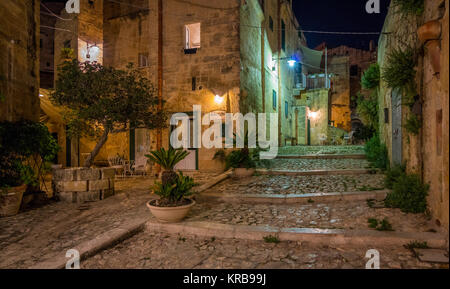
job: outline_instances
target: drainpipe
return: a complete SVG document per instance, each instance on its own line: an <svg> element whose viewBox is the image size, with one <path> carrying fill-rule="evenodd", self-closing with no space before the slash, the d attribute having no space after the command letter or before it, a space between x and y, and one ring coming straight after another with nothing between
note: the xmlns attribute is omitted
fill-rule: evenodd
<svg viewBox="0 0 450 289"><path fill-rule="evenodd" d="M261 24L261 79L262 99L262 112L264 113L266 112L265 97L265 90L266 86L265 81L265 30L264 25L265 27L265 22L264 20Z"/></svg>
<svg viewBox="0 0 450 289"><path fill-rule="evenodd" d="M158 111L162 112L163 108L163 1L159 0L158 3ZM162 149L162 130L161 128L157 130L157 150ZM157 166L156 170L158 173L161 171L161 167Z"/></svg>
<svg viewBox="0 0 450 289"><path fill-rule="evenodd" d="M281 0L278 0L277 6L278 24L278 59L277 63L278 71L278 143L281 148L282 144L282 110L281 112L282 103L281 98L282 100L281 78L281 52L282 48L281 41L281 33L282 35L281 26Z"/></svg>

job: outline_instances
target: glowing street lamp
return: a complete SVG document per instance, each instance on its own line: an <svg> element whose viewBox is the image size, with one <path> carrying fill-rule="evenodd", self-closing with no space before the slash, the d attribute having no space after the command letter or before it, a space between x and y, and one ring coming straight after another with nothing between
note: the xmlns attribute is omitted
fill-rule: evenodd
<svg viewBox="0 0 450 289"><path fill-rule="evenodd" d="M218 95L216 95L214 101L215 99L216 104L220 104L219 105L223 103L224 99L225 98Z"/></svg>

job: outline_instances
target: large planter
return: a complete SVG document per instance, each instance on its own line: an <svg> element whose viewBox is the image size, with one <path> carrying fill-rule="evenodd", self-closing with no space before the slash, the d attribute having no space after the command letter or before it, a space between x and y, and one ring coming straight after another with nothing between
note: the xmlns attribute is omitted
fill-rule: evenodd
<svg viewBox="0 0 450 289"><path fill-rule="evenodd" d="M8 193L4 194L0 194L0 217L14 216L14 215L18 214L19 211L21 206L23 195L26 190L27 186L26 185L22 185L22 186L10 188L6 189Z"/></svg>
<svg viewBox="0 0 450 289"><path fill-rule="evenodd" d="M187 215L193 206L197 203L193 200L189 200L192 202L188 205L176 207L161 207L155 206L151 204L153 201L147 202L147 206L155 218L159 221L165 223L176 223L182 221Z"/></svg>
<svg viewBox="0 0 450 289"><path fill-rule="evenodd" d="M233 173L233 177L236 178L247 178L253 176L255 173L255 169L251 168L253 169L239 168L235 168Z"/></svg>

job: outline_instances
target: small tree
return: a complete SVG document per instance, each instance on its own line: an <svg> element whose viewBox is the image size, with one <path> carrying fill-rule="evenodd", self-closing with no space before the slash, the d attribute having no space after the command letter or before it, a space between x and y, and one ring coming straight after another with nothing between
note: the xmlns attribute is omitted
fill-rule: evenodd
<svg viewBox="0 0 450 289"><path fill-rule="evenodd" d="M105 67L98 63L94 62L81 63L76 60L65 61L59 68L55 89L51 96L52 103L66 108L64 118L69 128L68 135L79 137L92 137L98 140L97 144L84 163L84 167L91 167L95 158L108 139L109 134L115 134L138 128L156 129L164 127L166 119L165 113L157 110L158 101L153 85L134 68L132 64L128 65L126 70L118 70L109 67Z"/></svg>

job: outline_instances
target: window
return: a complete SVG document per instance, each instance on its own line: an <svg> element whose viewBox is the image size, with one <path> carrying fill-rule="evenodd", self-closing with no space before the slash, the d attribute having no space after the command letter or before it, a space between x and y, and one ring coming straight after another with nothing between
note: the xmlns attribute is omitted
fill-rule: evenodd
<svg viewBox="0 0 450 289"><path fill-rule="evenodd" d="M197 23L193 24L185 25L185 49L197 49L201 47L201 23Z"/></svg>
<svg viewBox="0 0 450 289"><path fill-rule="evenodd" d="M192 77L192 91L195 91L197 89L196 78L197 77Z"/></svg>
<svg viewBox="0 0 450 289"><path fill-rule="evenodd" d="M389 124L389 110L390 109L386 108L384 110L384 120L385 124Z"/></svg>
<svg viewBox="0 0 450 289"><path fill-rule="evenodd" d="M288 118L289 116L289 106L288 101L285 101L285 117Z"/></svg>
<svg viewBox="0 0 450 289"><path fill-rule="evenodd" d="M282 41L281 39L282 44L280 45L282 45L282 49L285 50L286 50L286 26L284 21L282 19L281 23L282 35Z"/></svg>
<svg viewBox="0 0 450 289"><path fill-rule="evenodd" d="M65 40L63 46L64 44L64 48L71 48L71 40Z"/></svg>
<svg viewBox="0 0 450 289"><path fill-rule="evenodd" d="M274 89L273 91L273 109L276 110L277 108L277 93Z"/></svg>
<svg viewBox="0 0 450 289"><path fill-rule="evenodd" d="M142 68L143 67L147 67L149 66L148 59L148 53L139 53L138 58L138 66Z"/></svg>
<svg viewBox="0 0 450 289"><path fill-rule="evenodd" d="M350 75L353 76L357 76L359 71L359 69L358 65L352 65L350 69Z"/></svg>
<svg viewBox="0 0 450 289"><path fill-rule="evenodd" d="M272 32L273 32L274 28L274 22L272 17L270 15L269 17L269 27Z"/></svg>

